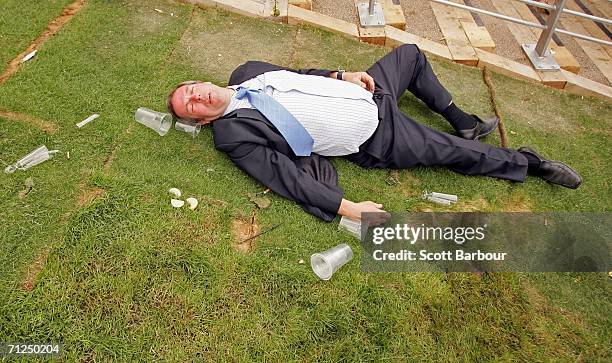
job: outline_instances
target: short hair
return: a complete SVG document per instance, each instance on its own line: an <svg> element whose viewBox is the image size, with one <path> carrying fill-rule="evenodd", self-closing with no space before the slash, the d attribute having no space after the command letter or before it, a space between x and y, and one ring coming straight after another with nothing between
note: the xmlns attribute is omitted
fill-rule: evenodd
<svg viewBox="0 0 612 363"><path fill-rule="evenodd" d="M169 112L175 120L187 123L197 123L199 120L187 117L179 117L176 113L172 104L172 99L176 91L183 86L193 84L202 83L204 82L194 80L185 81L180 83L174 87L167 97L166 106Z"/></svg>

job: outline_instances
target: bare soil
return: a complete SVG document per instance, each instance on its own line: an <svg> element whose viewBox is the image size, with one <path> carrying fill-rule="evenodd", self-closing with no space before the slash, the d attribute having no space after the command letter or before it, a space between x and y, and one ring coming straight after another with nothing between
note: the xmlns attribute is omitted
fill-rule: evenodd
<svg viewBox="0 0 612 363"><path fill-rule="evenodd" d="M1 84L20 68L20 63L23 57L31 52L60 30L82 7L85 3L85 0L75 0L74 2L64 8L59 16L50 22L47 27L39 37L35 39L33 43L9 63L8 67L4 71L0 76L0 84Z"/></svg>
<svg viewBox="0 0 612 363"><path fill-rule="evenodd" d="M42 119L32 116L25 114L8 111L4 111L0 110L0 117L6 118L8 119L26 123L32 125L46 133L50 134L57 131L58 127L54 122L47 120Z"/></svg>

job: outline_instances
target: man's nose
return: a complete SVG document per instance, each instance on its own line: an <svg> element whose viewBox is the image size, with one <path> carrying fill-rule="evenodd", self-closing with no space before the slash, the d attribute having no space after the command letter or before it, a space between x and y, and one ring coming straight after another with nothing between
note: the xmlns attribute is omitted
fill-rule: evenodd
<svg viewBox="0 0 612 363"><path fill-rule="evenodd" d="M190 101L194 101L199 102L202 100L201 94L199 93L195 93L190 96Z"/></svg>

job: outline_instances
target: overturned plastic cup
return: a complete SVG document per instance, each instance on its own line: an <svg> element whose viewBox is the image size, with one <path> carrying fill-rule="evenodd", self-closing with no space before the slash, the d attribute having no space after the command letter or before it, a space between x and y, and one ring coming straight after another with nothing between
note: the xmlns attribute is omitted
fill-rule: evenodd
<svg viewBox="0 0 612 363"><path fill-rule="evenodd" d="M317 276L323 280L329 280L336 271L353 258L353 253L351 248L346 244L342 244L320 253L316 253L312 254L310 260L312 269Z"/></svg>
<svg viewBox="0 0 612 363"><path fill-rule="evenodd" d="M17 170L26 170L32 167L52 158L54 154L58 152L58 150L48 150L45 145L42 145L37 148L16 162L15 164L7 166L4 171L5 173L9 174L14 172Z"/></svg>
<svg viewBox="0 0 612 363"><path fill-rule="evenodd" d="M194 138L200 133L202 125L196 124L185 123L180 121L176 121L175 124L175 128L176 130L185 132L189 134Z"/></svg>
<svg viewBox="0 0 612 363"><path fill-rule="evenodd" d="M142 107L138 108L135 114L135 120L140 123L156 131L160 136L164 136L170 129L172 125L172 116L167 113L158 112L147 108Z"/></svg>

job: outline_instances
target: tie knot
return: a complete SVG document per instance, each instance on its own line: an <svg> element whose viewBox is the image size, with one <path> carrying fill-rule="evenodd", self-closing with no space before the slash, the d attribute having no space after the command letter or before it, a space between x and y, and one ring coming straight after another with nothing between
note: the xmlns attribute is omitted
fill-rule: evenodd
<svg viewBox="0 0 612 363"><path fill-rule="evenodd" d="M249 93L257 93L261 91L256 89L251 89L243 87L239 87L236 91L235 97L240 100L241 99L246 95Z"/></svg>

